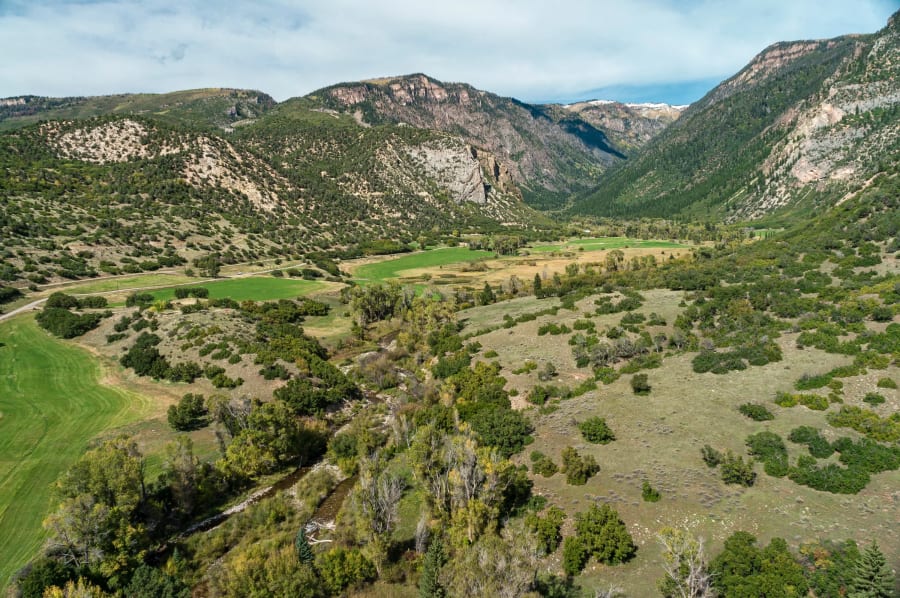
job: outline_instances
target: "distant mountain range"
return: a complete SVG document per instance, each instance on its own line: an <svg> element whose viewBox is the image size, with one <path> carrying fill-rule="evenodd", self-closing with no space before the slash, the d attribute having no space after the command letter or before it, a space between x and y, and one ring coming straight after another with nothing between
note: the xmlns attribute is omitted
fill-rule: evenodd
<svg viewBox="0 0 900 598"><path fill-rule="evenodd" d="M651 107L610 102L567 105L532 105L486 92L461 83L443 83L421 74L361 82L338 84L277 105L268 95L255 91L206 89L156 95L150 94L65 98L20 97L0 100L0 130L16 128L42 120L80 119L92 116L134 114L192 127L212 126L231 133L235 126L249 125L270 112L319 111L351 115L361 127L403 125L446 133L493 155L518 186L527 203L540 207L558 207L573 193L590 189L603 171L640 147L677 117L682 109L662 105Z"/></svg>
<svg viewBox="0 0 900 598"><path fill-rule="evenodd" d="M169 93L67 98L17 97L0 100L0 197L0 236L5 254L0 276L18 281L140 270L214 252L231 261L378 246L456 231L498 232L548 226L566 216L662 217L736 220L801 217L851 196L880 177L896 177L900 154L900 16L876 34L774 44L691 107L595 100L566 105L533 105L457 83L443 83L422 74L338 84L280 103L258 90L206 89Z"/></svg>

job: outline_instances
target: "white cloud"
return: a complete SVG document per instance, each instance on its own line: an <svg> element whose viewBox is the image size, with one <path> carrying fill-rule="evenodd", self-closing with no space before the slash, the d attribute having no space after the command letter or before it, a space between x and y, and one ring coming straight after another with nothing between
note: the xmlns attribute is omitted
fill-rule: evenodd
<svg viewBox="0 0 900 598"><path fill-rule="evenodd" d="M213 86L258 88L282 100L335 82L422 71L443 80L469 82L481 88L526 99L572 97L586 90L604 87L657 85L728 77L766 46L776 41L876 31L898 7L896 0L737 0L727 1L631 0L627 1L465 0L437 3L417 1L310 0L300 3L284 0L213 2L175 0L137 1L0 0L0 97L30 93L55 96L147 91L157 92Z"/></svg>

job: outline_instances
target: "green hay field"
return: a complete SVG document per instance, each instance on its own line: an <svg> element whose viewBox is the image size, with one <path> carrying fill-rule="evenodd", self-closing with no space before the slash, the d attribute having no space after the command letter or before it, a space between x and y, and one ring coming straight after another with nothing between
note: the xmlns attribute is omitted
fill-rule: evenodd
<svg viewBox="0 0 900 598"><path fill-rule="evenodd" d="M89 280L63 285L48 287L43 294L58 291L69 293L82 294L111 292L124 289L180 284L195 281L193 278L177 274L167 274L153 273L122 277L117 277L98 280Z"/></svg>
<svg viewBox="0 0 900 598"><path fill-rule="evenodd" d="M150 411L150 403L142 397L101 383L103 373L97 361L88 352L69 343L53 339L36 325L32 317L19 317L0 325L0 540L0 594L12 575L37 553L45 539L41 523L50 510L51 485L84 451L90 440L104 431L138 420Z"/></svg>
<svg viewBox="0 0 900 598"><path fill-rule="evenodd" d="M688 245L662 240L646 240L623 237L599 237L593 238L573 239L564 243L558 244L536 245L527 250L531 252L538 253L580 250L587 251L608 250L626 248L684 248Z"/></svg>
<svg viewBox="0 0 900 598"><path fill-rule="evenodd" d="M230 298L237 301L252 300L261 301L293 298L310 294L326 287L326 283L299 279L254 276L250 277L203 282L191 286L204 287L208 289L210 298ZM157 299L170 300L174 298L175 288L167 288L149 292Z"/></svg>
<svg viewBox="0 0 900 598"><path fill-rule="evenodd" d="M380 282L401 277L404 271L475 261L495 256L492 251L472 250L462 247L436 249L407 255L400 257L362 265L354 269L353 273L355 278L362 284L376 282Z"/></svg>

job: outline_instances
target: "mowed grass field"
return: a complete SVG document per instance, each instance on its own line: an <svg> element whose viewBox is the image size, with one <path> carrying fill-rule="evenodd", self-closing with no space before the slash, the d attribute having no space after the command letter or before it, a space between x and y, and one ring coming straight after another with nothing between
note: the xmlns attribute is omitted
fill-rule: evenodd
<svg viewBox="0 0 900 598"><path fill-rule="evenodd" d="M462 247L450 247L437 249L405 255L401 257L382 260L354 267L352 271L353 276L362 284L383 281L402 277L405 271L476 261L494 256L494 252L478 250L472 250Z"/></svg>
<svg viewBox="0 0 900 598"><path fill-rule="evenodd" d="M832 428L825 422L825 413L801 407L781 408L772 403L776 391L793 391L793 383L805 374L819 374L852 361L849 357L796 347L796 334L784 334L780 340L785 360L724 375L694 373L691 365L694 353L664 357L661 368L645 370L653 390L646 397L632 394L629 375L576 398L560 401L555 412L542 414L523 400L538 381L537 372L513 374L527 360L554 363L560 375L552 383L573 387L591 375L590 368L576 368L568 341L572 334L537 336L537 327L548 322L571 324L593 308L593 296L576 304L576 311L561 309L556 316L547 315L508 329L501 329L470 339L482 343L481 355L494 349L509 387L519 390L512 403L525 409L535 426L534 441L515 460L528 466L531 450L543 452L560 465L560 453L567 445L594 456L602 470L584 486L567 485L563 473L551 477L533 476L536 492L564 510L571 517L562 531L572 533L572 517L595 502L608 503L619 511L639 547L635 560L616 568L591 564L577 582L592 590L620 586L628 596L658 596L655 584L663 574L656 533L665 526L684 528L705 539L710 553L717 553L728 536L738 530L750 531L764 544L774 537L783 537L794 550L802 543L820 538L853 539L865 545L874 537L892 563L900 552L900 537L896 532L900 510L900 470L873 475L868 487L854 496L816 491L764 473L761 464L756 464L757 482L751 489L722 483L718 470L707 468L699 454L704 443L745 456L747 435L768 429L785 439L792 463L807 449L786 440L791 430L803 424L820 428L830 441L842 436L860 437L848 428ZM467 320L464 335L504 315L531 312L554 305L529 298L465 310L459 317ZM844 403L863 407L862 398L882 375L900 380L900 370L893 366L845 380ZM678 306L683 294L675 291L646 291L641 313L658 312L671 325L682 308ZM617 440L607 445L591 444L582 439L576 424L592 416L605 417ZM764 403L776 416L771 422L754 422L739 413L737 407L745 402ZM663 494L659 503L642 502L641 485L645 479ZM619 322L623 314L591 316L599 331ZM880 413L897 408L900 392L889 389L876 389L888 399ZM556 567L561 559L561 550L552 557Z"/></svg>
<svg viewBox="0 0 900 598"><path fill-rule="evenodd" d="M226 279L219 281L210 281L185 286L189 288L193 286L208 288L210 298L230 298L236 301L253 300L259 301L283 299L289 299L309 294L326 288L328 283L301 279L283 278L268 276L255 276L240 278ZM175 288L166 288L148 292L157 299L170 300L175 297Z"/></svg>
<svg viewBox="0 0 900 598"><path fill-rule="evenodd" d="M581 250L586 251L607 250L627 248L681 248L688 247L688 245L662 240L646 240L623 237L599 237L595 238L587 238L573 239L564 243L548 244L541 244L530 247L528 251L538 253L561 251Z"/></svg>
<svg viewBox="0 0 900 598"><path fill-rule="evenodd" d="M42 522L51 508L50 496L52 484L85 450L90 440L103 432L138 420L151 411L151 404L142 396L101 384L103 373L97 360L87 351L71 344L54 339L36 325L32 316L15 318L0 325L0 594L7 585L11 576L37 553L45 539Z"/></svg>
<svg viewBox="0 0 900 598"><path fill-rule="evenodd" d="M74 283L49 287L40 294L45 295L58 291L77 294L103 293L126 289L180 284L194 281L197 279L179 274L152 273L123 277L115 277L99 280L90 280Z"/></svg>

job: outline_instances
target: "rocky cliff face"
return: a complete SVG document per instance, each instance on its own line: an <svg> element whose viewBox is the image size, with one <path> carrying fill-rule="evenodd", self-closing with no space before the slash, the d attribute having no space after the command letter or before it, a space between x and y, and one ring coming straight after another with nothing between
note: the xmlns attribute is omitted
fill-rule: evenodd
<svg viewBox="0 0 900 598"><path fill-rule="evenodd" d="M541 106L534 106L479 90L465 84L440 82L423 75L408 76L337 85L316 92L306 97L328 108L355 114L367 124L403 123L419 128L443 131L460 137L468 143L493 155L498 164L523 191L524 197L537 200L542 196L555 194L562 196L590 185L603 170L624 156L607 137L604 132L574 113Z"/></svg>
<svg viewBox="0 0 900 598"><path fill-rule="evenodd" d="M887 27L874 34L845 36L836 39L779 43L764 50L743 69L694 104L629 163L606 175L595 192L583 196L577 203L575 211L598 214L630 216L686 214L712 215L729 220L758 218L777 210L798 205L802 200L806 206L838 202L854 195L878 174L895 175L900 158L900 42L900 12L892 17Z"/></svg>
<svg viewBox="0 0 900 598"><path fill-rule="evenodd" d="M674 106L662 103L642 104L629 104L605 100L592 100L563 106L606 133L618 146L636 151L660 133L680 116L687 106Z"/></svg>

